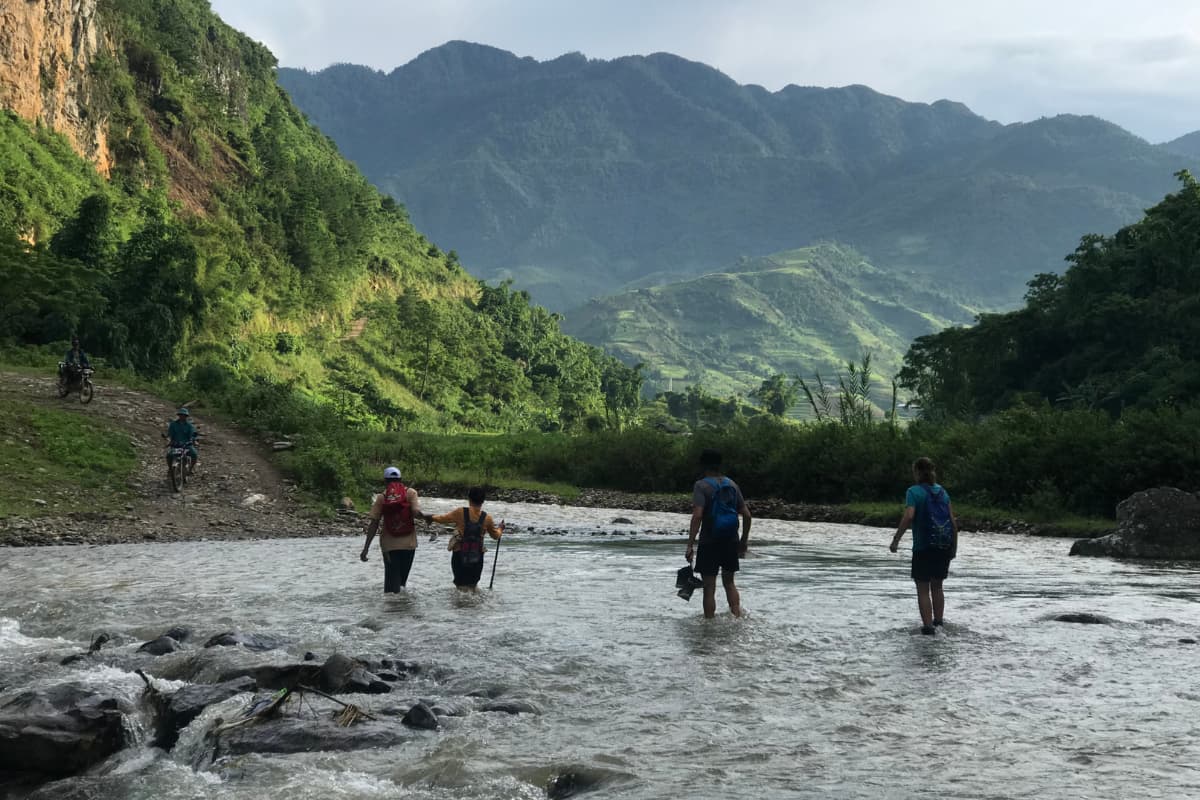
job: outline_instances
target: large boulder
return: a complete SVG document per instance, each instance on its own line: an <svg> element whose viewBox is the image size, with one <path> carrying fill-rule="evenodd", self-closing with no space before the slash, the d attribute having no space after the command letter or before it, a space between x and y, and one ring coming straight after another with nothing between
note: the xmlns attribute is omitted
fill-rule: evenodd
<svg viewBox="0 0 1200 800"><path fill-rule="evenodd" d="M392 722L363 721L348 727L341 727L331 719L281 717L231 729L220 733L217 748L217 756L253 753L294 753L328 751L346 751L394 746L412 737L405 728Z"/></svg>
<svg viewBox="0 0 1200 800"><path fill-rule="evenodd" d="M219 674L218 682L224 683L244 677L253 679L258 688L275 691L286 688L293 689L299 686L316 686L320 679L320 666L312 662L286 664L268 664L241 666L225 670Z"/></svg>
<svg viewBox="0 0 1200 800"><path fill-rule="evenodd" d="M1200 560L1200 496L1173 488L1156 488L1134 494L1117 506L1117 530L1112 535L1075 541L1070 551L1071 555L1106 556L1125 558L1180 560Z"/></svg>
<svg viewBox="0 0 1200 800"><path fill-rule="evenodd" d="M387 693L391 691L391 686L372 673L365 669L362 662L339 653L333 653L320 668L320 685L323 690L333 694L356 693Z"/></svg>
<svg viewBox="0 0 1200 800"><path fill-rule="evenodd" d="M253 692L256 688L256 680L246 675L217 685L200 684L183 687L173 694L164 702L158 726L157 746L169 750L175 745L180 731L193 721L205 708L239 694Z"/></svg>
<svg viewBox="0 0 1200 800"><path fill-rule="evenodd" d="M0 707L0 772L35 773L47 776L66 776L76 774L101 761L121 749L125 743L122 701L82 686L67 684L40 691L23 692Z"/></svg>

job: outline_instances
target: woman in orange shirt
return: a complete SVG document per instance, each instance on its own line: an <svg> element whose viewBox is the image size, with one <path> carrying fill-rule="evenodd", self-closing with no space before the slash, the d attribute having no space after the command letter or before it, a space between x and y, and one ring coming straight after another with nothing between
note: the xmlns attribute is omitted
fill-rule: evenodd
<svg viewBox="0 0 1200 800"><path fill-rule="evenodd" d="M476 591L481 578L486 550L483 536L485 532L496 540L500 539L504 530L503 521L496 525L492 517L481 509L486 496L483 487L472 487L468 493L469 507L463 507L442 515L423 515L426 521L454 525L457 531L451 538L447 549L452 552L451 563L455 586L461 591Z"/></svg>

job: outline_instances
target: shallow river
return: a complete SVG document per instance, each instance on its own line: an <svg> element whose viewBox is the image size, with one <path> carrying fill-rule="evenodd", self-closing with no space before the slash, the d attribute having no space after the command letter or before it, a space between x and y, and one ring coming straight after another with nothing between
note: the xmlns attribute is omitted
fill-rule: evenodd
<svg viewBox="0 0 1200 800"><path fill-rule="evenodd" d="M906 558L887 553L888 530L756 520L754 545L739 577L747 617L732 619L719 592L717 620L702 619L699 593L688 603L674 596L685 537L644 532L685 529L678 515L492 504L490 510L516 524L569 531L556 536L516 532L502 544L494 591L464 598L453 592L444 544L420 546L406 595L384 599L378 553L359 563L359 540L335 539L54 548L0 551L0 702L22 688L81 679L135 693L141 680L113 666L58 666L58 655L79 651L101 630L128 651L174 624L190 625L201 638L233 628L285 637L288 660L306 652L394 653L435 667L404 686L407 696L439 698L466 684L501 687L507 696L535 702L542 714L472 713L388 749L347 753L236 756L196 772L185 739L172 754L135 746L86 777L67 780L38 797L155 798L539 798L551 776L573 769L597 782L588 796L622 798L904 797L1039 798L1200 797L1200 645L1179 642L1200 635L1200 568L1067 558L1068 542L982 534L965 535L947 587L947 628L935 637L920 636ZM1111 616L1113 624L1070 624L1047 619L1068 611ZM435 510L449 510L452 502L426 501ZM606 524L621 515L634 525ZM365 706L388 699L360 696Z"/></svg>

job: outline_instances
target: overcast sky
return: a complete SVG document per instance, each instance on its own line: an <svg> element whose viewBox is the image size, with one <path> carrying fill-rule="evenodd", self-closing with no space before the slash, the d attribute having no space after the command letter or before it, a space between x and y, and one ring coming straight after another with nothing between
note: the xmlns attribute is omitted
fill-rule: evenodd
<svg viewBox="0 0 1200 800"><path fill-rule="evenodd" d="M961 101L988 118L1011 123L1059 113L1093 114L1107 118L1156 143L1200 128L1200 2L1193 0L876 0L211 0L212 7L229 23L271 47L282 65L318 69L336 62L360 63L387 71L452 38L478 42L544 60L575 50L595 59L664 51L713 65L736 80L776 90L788 84L835 86L859 83L908 100L931 102L943 98Z"/></svg>

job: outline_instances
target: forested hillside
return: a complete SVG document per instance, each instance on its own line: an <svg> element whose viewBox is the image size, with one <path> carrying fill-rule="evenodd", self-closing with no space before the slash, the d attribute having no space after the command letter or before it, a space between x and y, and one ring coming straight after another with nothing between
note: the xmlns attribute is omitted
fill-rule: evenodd
<svg viewBox="0 0 1200 800"><path fill-rule="evenodd" d="M789 86L778 92L738 84L710 67L665 54L601 61L574 54L542 63L486 46L452 41L387 74L344 64L315 73L281 69L278 77L300 106L382 188L406 206L421 229L438 242L449 242L486 277L513 276L517 285L560 311L618 289L723 269L729 263L824 241L847 242L884 270L924 272L972 293L974 302L993 308L1018 302L1024 282L1035 272L1057 270L1082 232L1112 230L1131 221L1171 188L1171 175L1189 161L1099 119L1066 116L1006 127L987 121L957 103L911 104L858 85L835 89Z"/></svg>
<svg viewBox="0 0 1200 800"><path fill-rule="evenodd" d="M378 192L294 106L275 82L275 59L265 48L223 24L201 0L53 0L0 14L0 45L11 56L0 74L0 211L0 342L60 347L75 332L93 354L152 378L189 374L210 393L246 396L245 412L290 393L361 428L393 428L419 423L428 428L571 428L590 418L612 417L618 389L639 377L599 351L560 334L556 318L506 287L487 289L465 271L454 252L444 252L415 230L402 206Z"/></svg>
<svg viewBox="0 0 1200 800"><path fill-rule="evenodd" d="M1200 131L1195 131L1168 142L1162 143L1159 147L1171 153L1189 158L1194 161L1200 161Z"/></svg>
<svg viewBox="0 0 1200 800"><path fill-rule="evenodd" d="M1115 416L1130 408L1153 409L1193 407L1200 392L1200 184L1187 172L1180 174L1180 188L1148 211L1143 219L1110 236L1086 235L1069 259L1071 265L1064 275L1042 274L1031 281L1024 308L1011 313L984 315L977 326L947 330L917 339L906 358L901 382L917 393L929 414L974 417L1028 402L1105 411Z"/></svg>
<svg viewBox="0 0 1200 800"><path fill-rule="evenodd" d="M975 311L949 297L923 276L896 277L873 266L852 250L830 244L741 261L725 270L666 285L642 288L593 301L567 316L564 330L587 341L604 343L608 350L628 363L645 362L648 387L660 392L698 383L719 395L756 389L764 377L778 373L811 377L817 372L831 376L864 353L871 353L879 376L892 376L913 339L953 325L973 322Z"/></svg>

